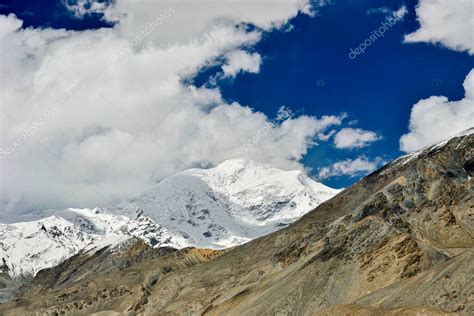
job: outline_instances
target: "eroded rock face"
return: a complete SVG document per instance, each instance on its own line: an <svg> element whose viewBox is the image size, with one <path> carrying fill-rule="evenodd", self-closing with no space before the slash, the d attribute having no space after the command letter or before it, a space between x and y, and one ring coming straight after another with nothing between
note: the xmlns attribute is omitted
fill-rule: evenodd
<svg viewBox="0 0 474 316"><path fill-rule="evenodd" d="M288 227L228 251L224 254L197 250L178 251L151 259L146 258L139 263L123 269L114 268L68 281L63 285L45 286L46 281L37 278L28 290L15 301L0 307L0 311L7 314L50 313L91 313L101 311L135 313L150 315L166 314L215 315L275 315L330 315L349 313L364 315L407 314L425 313L434 315L449 312L470 315L474 314L474 253L474 181L471 167L474 151L474 135L467 133L442 144L434 145L417 153L398 159L363 179ZM75 273L56 267L51 272L65 278ZM82 285L91 290L75 293ZM121 299L108 300L112 295Z"/></svg>

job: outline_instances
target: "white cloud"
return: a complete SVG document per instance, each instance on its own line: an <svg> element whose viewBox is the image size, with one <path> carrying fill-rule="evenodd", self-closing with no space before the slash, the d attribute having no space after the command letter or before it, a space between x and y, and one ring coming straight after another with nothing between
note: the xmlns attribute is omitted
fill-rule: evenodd
<svg viewBox="0 0 474 316"><path fill-rule="evenodd" d="M222 67L223 72L225 77L234 77L240 72L258 73L260 69L261 59L260 54L256 53L251 54L242 50L235 50L230 52L225 55L226 63Z"/></svg>
<svg viewBox="0 0 474 316"><path fill-rule="evenodd" d="M329 132L325 133L319 133L318 135L318 139L322 141L328 141L336 132L336 130L330 130Z"/></svg>
<svg viewBox="0 0 474 316"><path fill-rule="evenodd" d="M311 15L317 8L311 6L311 0L295 0L279 1L269 4L268 0L247 1L243 0L233 0L206 2L198 1L166 1L144 0L138 2L134 0L118 0L105 11L106 20L120 22L116 29L122 36L131 37L142 29L145 24L156 19L159 14L171 8L176 12L173 19L162 25L159 32L153 33L151 40L164 45L171 43L194 41L201 41L200 37L204 36L213 26L218 27L225 25L235 25L239 23L249 23L254 25L259 29L269 30L283 26L300 12Z"/></svg>
<svg viewBox="0 0 474 316"><path fill-rule="evenodd" d="M358 120L352 120L347 123L349 126L353 126L358 124Z"/></svg>
<svg viewBox="0 0 474 316"><path fill-rule="evenodd" d="M433 0L420 0L416 10L417 17L420 24L420 28L411 34L406 35L405 42L411 43L422 42L441 44L451 49L459 51L467 51L470 55L474 54L474 19L473 15L474 9L474 2L471 0L457 0L453 1Z"/></svg>
<svg viewBox="0 0 474 316"><path fill-rule="evenodd" d="M388 7L370 8L372 9L367 10L367 14L369 15L376 14L383 14L388 16L386 17L390 17L390 16L394 17L398 19L402 19L408 12L407 6L403 5L398 9L397 10L393 10Z"/></svg>
<svg viewBox="0 0 474 316"><path fill-rule="evenodd" d="M380 140L381 136L377 135L375 132L361 129L359 128L343 128L335 135L334 140L335 147L341 149L345 149L362 148L368 146L373 142Z"/></svg>
<svg viewBox="0 0 474 316"><path fill-rule="evenodd" d="M432 96L426 99L421 100L414 105L411 112L409 127L409 132L401 137L400 142L400 149L406 152L412 152L432 143L443 139L474 126L474 69L467 75L463 85L465 92L464 98L458 101L449 101L447 97L443 96Z"/></svg>
<svg viewBox="0 0 474 316"><path fill-rule="evenodd" d="M404 18L404 17L408 12L408 10L406 6L404 5L397 10L392 13L395 18L400 19Z"/></svg>
<svg viewBox="0 0 474 316"><path fill-rule="evenodd" d="M107 7L107 3L94 0L78 0L74 1L68 0L63 0L62 2L67 9L74 13L77 18L81 18L88 14L97 13L103 13Z"/></svg>
<svg viewBox="0 0 474 316"><path fill-rule="evenodd" d="M382 166L382 165L386 163L383 158L377 156L374 160L370 160L367 156L362 155L354 159L348 159L337 162L329 166L319 169L318 178L323 179L340 176L347 176L352 177L361 176L371 172Z"/></svg>
<svg viewBox="0 0 474 316"><path fill-rule="evenodd" d="M113 28L83 31L74 31L46 29L20 29L21 22L13 16L0 16L0 45L3 54L0 63L2 79L2 106L0 142L1 204L3 212L19 212L35 209L108 205L140 191L173 172L200 165L214 165L233 156L236 148L245 144L259 131L269 126L271 118L245 105L224 101L218 88L196 87L185 83L201 69L222 60L230 52L248 48L260 40L263 31L282 26L300 10L310 13L307 0L290 0L269 6L267 1L218 3L206 3L144 1L136 2L119 0L105 10L107 18L119 21ZM298 162L314 142L316 135L333 125L339 125L342 119L337 116L314 117L301 116L287 118L271 127L258 144L244 153L245 157L270 163L282 168L302 167ZM250 29L240 22L254 23L257 27ZM252 67L240 67L242 71L253 71Z"/></svg>
<svg viewBox="0 0 474 316"><path fill-rule="evenodd" d="M367 10L367 14L369 15L378 14L389 14L393 12L389 7L379 7L377 8L372 8Z"/></svg>

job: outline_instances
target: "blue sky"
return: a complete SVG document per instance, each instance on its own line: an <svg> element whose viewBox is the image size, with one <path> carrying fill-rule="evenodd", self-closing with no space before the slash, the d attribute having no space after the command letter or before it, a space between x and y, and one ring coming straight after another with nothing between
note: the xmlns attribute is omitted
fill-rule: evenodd
<svg viewBox="0 0 474 316"><path fill-rule="evenodd" d="M452 101L464 97L462 82L474 64L474 59L466 53L455 52L438 46L427 44L402 44L404 35L413 32L418 26L414 12L415 1L391 1L391 9L395 10L405 4L410 12L403 20L391 28L362 55L353 60L348 58L350 48L355 48L375 29L379 27L385 18L383 14L366 14L369 9L384 6L385 1L340 1L322 8L316 17L300 16L293 20L294 29L290 32L277 32L269 34L255 49L265 56L259 75L243 74L235 80L221 83L222 90L227 98L251 105L271 116L281 104L314 116L339 112L349 113L349 120L356 119L360 128L376 131L384 138L365 149L338 150L330 143L322 142L311 150L304 160L306 165L317 168L348 157L356 157L360 152L370 157L381 155L389 161L403 154L399 149L399 137L408 131L408 124L411 108L419 100L434 95L445 95ZM343 177L324 180L329 185L337 187L349 185L359 178Z"/></svg>
<svg viewBox="0 0 474 316"><path fill-rule="evenodd" d="M345 159L354 159L363 155L370 160L380 157L388 161L401 155L399 138L407 132L411 108L420 100L435 95L444 95L450 100L462 99L464 95L463 81L474 65L474 59L466 52L453 51L439 45L423 43L403 43L403 37L419 28L415 13L416 1L390 1L388 8L386 1L353 1L334 1L318 10L316 17L300 14L281 30L267 32L262 40L249 49L260 54L263 60L258 73L242 73L232 79L221 77L216 83L225 99L249 106L271 117L275 116L279 107L286 106L296 113L317 116L348 113L345 122L354 121L352 127L376 132L382 138L363 148L337 149L332 141L318 141L318 146L312 147L302 160L316 177L319 169ZM0 14L14 13L18 18L23 20L23 27L48 27L72 30L85 30L111 27L113 23L104 21L100 13L87 14L78 19L65 7L62 1L9 1L1 0ZM355 48L385 21L389 14L404 5L409 12L379 38L362 54L353 59L349 58L350 49ZM220 70L220 66L205 68L191 80L198 86L212 86L208 80ZM355 177L344 175L323 179L324 183L334 187L346 187L355 182L361 175Z"/></svg>

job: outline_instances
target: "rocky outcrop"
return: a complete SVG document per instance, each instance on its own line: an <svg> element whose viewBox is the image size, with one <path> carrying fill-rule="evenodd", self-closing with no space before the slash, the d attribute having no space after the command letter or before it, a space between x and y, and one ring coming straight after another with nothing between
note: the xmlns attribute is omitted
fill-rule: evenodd
<svg viewBox="0 0 474 316"><path fill-rule="evenodd" d="M146 304L150 289L167 274L188 267L211 260L224 252L215 250L189 248L178 250L171 248L153 248L139 238L129 240L115 247L107 246L103 248L81 252L53 268L41 270L32 282L22 287L19 291L19 296L23 298L0 305L0 313L28 315L40 314L44 312L51 315L68 314L87 314L94 310L105 310L109 306L119 310L137 311L142 309ZM43 310L44 303L55 305Z"/></svg>
<svg viewBox="0 0 474 316"><path fill-rule="evenodd" d="M474 155L474 134L469 132L396 160L361 180L286 228L222 253L193 249L177 251L141 262L123 269L114 268L70 280L63 286L56 284L45 286L48 281L38 278L33 282L29 291L24 291L16 300L0 307L0 311L8 315L24 315L30 313L89 314L101 311L151 315L238 315L335 315L339 314L370 315L424 314L443 315L450 313L472 315L474 311L474 284L472 276L474 271L474 179L471 172ZM73 273L58 267L49 272L65 278Z"/></svg>

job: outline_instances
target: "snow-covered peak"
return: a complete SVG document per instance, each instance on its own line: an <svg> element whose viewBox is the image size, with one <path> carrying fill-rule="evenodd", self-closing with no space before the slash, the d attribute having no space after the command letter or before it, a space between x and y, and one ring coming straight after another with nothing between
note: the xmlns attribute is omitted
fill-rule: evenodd
<svg viewBox="0 0 474 316"><path fill-rule="evenodd" d="M17 276L22 275L33 275L43 268L53 266L65 259L73 255L80 249L91 243L94 239L92 235L87 232L87 229L81 229L75 224L63 218L53 215L37 221L27 222L23 222L12 224L0 224L0 256L5 261L11 275Z"/></svg>
<svg viewBox="0 0 474 316"><path fill-rule="evenodd" d="M298 170L286 171L263 164L241 159L234 159L223 162L215 168L205 169L190 169L173 175L165 179L154 187L118 205L114 211L124 214L132 214L138 207L153 220L169 230L175 239L190 246L217 248L232 246L262 236L290 223L339 192L314 181L303 172Z"/></svg>
<svg viewBox="0 0 474 316"><path fill-rule="evenodd" d="M223 248L241 244L284 227L339 192L314 181L303 172L298 170L286 171L263 164L241 159L232 159L224 162L213 168L207 169L190 169L172 175L146 191L126 200L115 207L87 209L46 210L27 215L0 219L5 224L0 224L0 258L4 259L11 275L35 274L41 269L53 266L82 250L89 251L97 250L108 245L113 247L134 236L143 240L153 247L166 246L180 248L191 246L211 248Z"/></svg>
<svg viewBox="0 0 474 316"><path fill-rule="evenodd" d="M112 214L98 208L92 209L69 209L58 211L47 210L31 215L26 215L23 219L17 216L18 223L0 224L0 256L5 262L10 276L22 276L35 275L39 270L56 265L83 249L87 251L98 250L106 246L114 247L133 236L139 237L151 245L156 246L181 246L177 244L170 244L171 237L166 230L145 216L141 215L133 218L124 215Z"/></svg>
<svg viewBox="0 0 474 316"><path fill-rule="evenodd" d="M296 190L301 189L303 185L310 185L314 190L321 191L337 191L312 180L307 177L302 171L298 170L285 171L265 164L243 159L232 159L223 162L214 168L208 169L191 169L183 172L183 173L196 176L200 176L212 186L216 188L225 188L231 194L237 194L249 189L254 188L258 186L271 184L286 190L292 187Z"/></svg>

